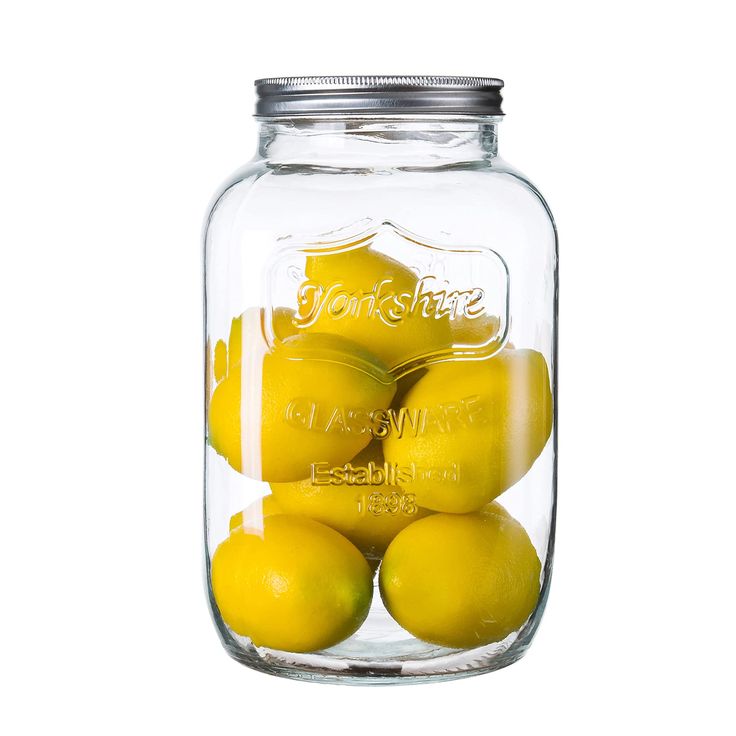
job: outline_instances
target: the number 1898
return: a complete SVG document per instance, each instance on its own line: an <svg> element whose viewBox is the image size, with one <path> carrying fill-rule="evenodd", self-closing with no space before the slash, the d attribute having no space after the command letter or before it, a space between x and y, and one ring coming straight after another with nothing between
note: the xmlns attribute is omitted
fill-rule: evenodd
<svg viewBox="0 0 736 736"><path fill-rule="evenodd" d="M366 497L362 495L358 497L358 504L360 513L369 513L375 516L386 514L395 515L399 514L410 515L414 515L417 510L414 493L403 494L398 492L385 493L375 492Z"/></svg>

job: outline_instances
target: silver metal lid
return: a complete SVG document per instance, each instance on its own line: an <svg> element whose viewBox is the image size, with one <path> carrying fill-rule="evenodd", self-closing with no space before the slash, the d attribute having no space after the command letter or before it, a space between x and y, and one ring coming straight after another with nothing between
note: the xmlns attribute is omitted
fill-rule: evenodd
<svg viewBox="0 0 736 736"><path fill-rule="evenodd" d="M501 108L503 81L495 78L445 76L317 76L313 77L285 77L260 79L255 82L257 96L256 117L290 117L294 116L427 114L458 115L503 115Z"/></svg>

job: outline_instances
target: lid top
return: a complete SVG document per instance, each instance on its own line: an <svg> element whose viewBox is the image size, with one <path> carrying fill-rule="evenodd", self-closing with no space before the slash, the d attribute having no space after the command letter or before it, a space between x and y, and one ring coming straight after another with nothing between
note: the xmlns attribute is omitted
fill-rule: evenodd
<svg viewBox="0 0 736 736"><path fill-rule="evenodd" d="M258 79L255 83L257 95L256 117L278 117L353 114L389 115L398 114L502 115L501 107L503 80L486 77L434 76L312 76L308 77L283 77Z"/></svg>

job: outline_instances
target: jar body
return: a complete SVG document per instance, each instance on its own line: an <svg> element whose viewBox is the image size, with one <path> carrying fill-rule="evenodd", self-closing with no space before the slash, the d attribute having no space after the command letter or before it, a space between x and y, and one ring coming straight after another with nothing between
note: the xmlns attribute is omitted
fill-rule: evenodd
<svg viewBox="0 0 736 736"><path fill-rule="evenodd" d="M538 626L548 589L554 540L557 256L555 227L540 193L495 154L496 121L351 120L263 123L259 156L226 184L209 213L205 234L206 368L207 419L205 517L207 583L214 620L227 651L242 663L267 672L302 678L370 682L448 678L497 669L521 657Z"/></svg>

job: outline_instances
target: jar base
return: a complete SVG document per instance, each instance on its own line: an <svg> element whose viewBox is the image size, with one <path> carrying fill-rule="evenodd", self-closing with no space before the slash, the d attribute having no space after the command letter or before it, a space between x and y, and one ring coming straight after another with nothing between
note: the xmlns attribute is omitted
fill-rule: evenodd
<svg viewBox="0 0 736 736"><path fill-rule="evenodd" d="M486 673L507 667L521 658L528 649L533 633L529 622L521 632L512 634L501 642L470 650L457 650L437 648L432 655L425 658L389 658L385 660L339 656L326 652L303 654L285 652L255 646L246 639L239 641L226 629L220 631L224 647L233 659L257 671L284 678L334 684L366 685L414 684L458 679Z"/></svg>
<svg viewBox="0 0 736 736"><path fill-rule="evenodd" d="M295 653L254 646L249 638L236 635L222 620L211 596L213 618L222 643L229 656L248 667L260 672L289 679L333 684L366 685L418 684L465 678L502 669L521 659L528 649L539 625L547 601L549 577L547 573L537 608L522 627L501 641L472 649L461 650L432 645L415 638L394 623L394 630L386 628L381 637L375 629L368 637L360 629L353 637L330 649L311 653ZM376 609L381 608L380 599L375 604ZM376 610L376 620L380 619L380 611Z"/></svg>

